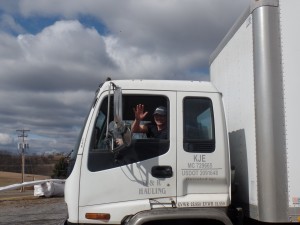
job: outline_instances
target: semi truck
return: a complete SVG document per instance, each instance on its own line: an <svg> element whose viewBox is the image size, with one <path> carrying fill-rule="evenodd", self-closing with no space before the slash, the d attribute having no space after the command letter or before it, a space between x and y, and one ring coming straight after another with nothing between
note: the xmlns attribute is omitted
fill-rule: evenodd
<svg viewBox="0 0 300 225"><path fill-rule="evenodd" d="M259 0L251 2L250 6L235 24L211 56L210 61L210 82L198 81L152 80L108 80L100 85L98 89L70 160L69 174L65 186L65 200L68 210L68 218L65 224L113 224L132 225L169 224L244 224L243 217L251 218L250 222L288 223L300 221L300 184L297 141L297 129L300 125L300 107L298 102L300 79L297 74L300 64L296 62L300 57L298 15L300 8L300 0ZM148 127L156 125L155 114L158 110L163 108L166 122L164 138L155 138L145 132L136 133L130 128L137 118L135 114L137 107L142 105L144 117L140 124Z"/></svg>

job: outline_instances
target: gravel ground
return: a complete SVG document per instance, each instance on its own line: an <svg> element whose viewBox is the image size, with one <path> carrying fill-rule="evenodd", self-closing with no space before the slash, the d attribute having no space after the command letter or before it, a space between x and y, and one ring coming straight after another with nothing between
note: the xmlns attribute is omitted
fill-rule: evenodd
<svg viewBox="0 0 300 225"><path fill-rule="evenodd" d="M63 224L67 216L67 208L63 198L61 197L48 198L40 197L38 198L24 199L4 200L0 200L0 225L7 225L11 224L16 225L56 225Z"/></svg>

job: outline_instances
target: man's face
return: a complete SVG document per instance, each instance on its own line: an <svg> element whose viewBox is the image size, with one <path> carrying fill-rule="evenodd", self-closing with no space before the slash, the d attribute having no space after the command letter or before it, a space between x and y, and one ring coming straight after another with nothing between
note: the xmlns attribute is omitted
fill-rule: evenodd
<svg viewBox="0 0 300 225"><path fill-rule="evenodd" d="M157 114L154 115L154 120L157 125L164 125L166 122L166 116L161 115Z"/></svg>

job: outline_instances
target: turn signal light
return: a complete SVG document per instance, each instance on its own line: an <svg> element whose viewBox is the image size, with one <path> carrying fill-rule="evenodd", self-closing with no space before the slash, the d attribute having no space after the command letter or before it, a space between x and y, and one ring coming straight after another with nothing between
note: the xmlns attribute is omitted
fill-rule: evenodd
<svg viewBox="0 0 300 225"><path fill-rule="evenodd" d="M109 221L110 219L110 214L104 213L86 213L85 216L86 219L98 220Z"/></svg>

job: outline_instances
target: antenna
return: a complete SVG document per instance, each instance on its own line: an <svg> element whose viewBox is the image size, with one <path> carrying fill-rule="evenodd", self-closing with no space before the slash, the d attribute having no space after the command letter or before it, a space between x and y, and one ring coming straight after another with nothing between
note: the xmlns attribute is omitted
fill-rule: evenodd
<svg viewBox="0 0 300 225"><path fill-rule="evenodd" d="M19 133L18 135L19 139L20 137L22 142L18 144L18 149L22 150L21 151L22 157L22 183L24 183L25 169L25 149L29 149L29 144L25 142L25 138L28 137L27 131L28 133L30 130L21 129L19 130L15 130ZM24 187L22 187L21 190L22 193L24 191Z"/></svg>

